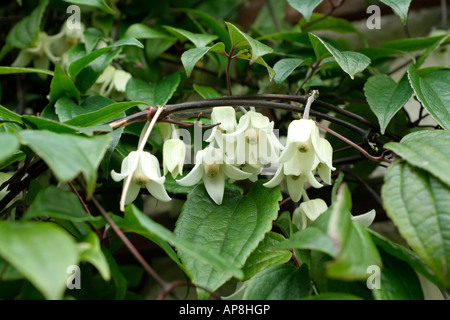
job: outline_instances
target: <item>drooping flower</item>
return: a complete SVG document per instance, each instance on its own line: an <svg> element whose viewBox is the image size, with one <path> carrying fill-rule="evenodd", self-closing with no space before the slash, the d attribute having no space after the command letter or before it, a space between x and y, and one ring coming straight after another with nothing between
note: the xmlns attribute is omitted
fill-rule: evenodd
<svg viewBox="0 0 450 320"><path fill-rule="evenodd" d="M56 44L65 34L61 32L51 36L45 32L41 31L38 35L35 46L27 48L22 49L17 57L11 66L16 67L25 67L32 63L35 68L49 69L51 62L55 64L56 62L60 61L60 57L55 54Z"/></svg>
<svg viewBox="0 0 450 320"><path fill-rule="evenodd" d="M165 141L163 145L163 167L164 173L163 171L164 177L169 171L174 179L178 176L181 172L182 174L185 157L186 151L186 147L185 143L181 140L177 138L173 138Z"/></svg>
<svg viewBox="0 0 450 320"><path fill-rule="evenodd" d="M314 173L319 169L319 174L325 183L331 184L331 170L336 170L332 165L332 147L327 141L319 136L319 130L314 121L306 119L301 119L292 121L288 128L288 132L285 149L281 153L279 160L280 165L277 171L271 180L264 184L267 187L273 187L280 184L284 176L286 176L287 186L289 194L292 200L296 202L300 200L303 192L305 181L315 188L321 188L322 184L315 178Z"/></svg>
<svg viewBox="0 0 450 320"><path fill-rule="evenodd" d="M128 80L132 78L131 74L125 71L116 68L110 65L108 65L103 72L97 79L93 90L97 90L100 95L107 97L112 96L115 100L119 100L123 98Z"/></svg>
<svg viewBox="0 0 450 320"><path fill-rule="evenodd" d="M130 175L132 175L131 182L126 192L125 201L124 205L131 203L136 199L142 187L145 187L149 192L153 196L158 200L166 202L171 200L164 187L165 177L161 177L159 162L157 158L148 152L143 152L139 153L136 151L132 151L124 159L121 166L121 172L118 173L113 170L111 172L111 178L117 182L125 179ZM137 166L134 167L135 162L137 162Z"/></svg>
<svg viewBox="0 0 450 320"><path fill-rule="evenodd" d="M292 222L301 230L309 226L321 215L329 209L325 201L319 198L318 199L308 200L301 203L299 207L294 210L292 218ZM366 227L368 227L372 224L374 220L377 212L373 209L365 213L358 215L352 215L351 218L354 221Z"/></svg>
<svg viewBox="0 0 450 320"><path fill-rule="evenodd" d="M323 213L327 211L328 207L325 201L319 198L318 199L308 200L301 203L299 207L294 210L292 218L292 222L297 226L299 230L305 229L307 227L314 221Z"/></svg>
<svg viewBox="0 0 450 320"><path fill-rule="evenodd" d="M221 149L228 160L234 159L235 146L235 142L231 139L227 139L225 135L228 133L231 133L235 131L237 126L236 115L235 111L233 107L224 106L220 107L214 107L211 114L211 124L219 124L212 128L210 136L204 141L211 143L215 143L217 147Z"/></svg>
<svg viewBox="0 0 450 320"><path fill-rule="evenodd" d="M251 174L240 170L236 167L225 162L223 152L223 150L210 146L196 153L196 163L193 169L184 178L177 180L177 183L183 186L191 186L196 184L201 180L202 180L209 195L214 202L219 205L222 203L225 185L225 180L227 177L235 180L241 180L249 178Z"/></svg>
<svg viewBox="0 0 450 320"><path fill-rule="evenodd" d="M279 152L283 147L276 136L273 130L274 124L269 118L258 112L256 112L254 107L251 107L249 111L242 116L239 120L239 124L234 132L223 135L228 139L233 139L236 143L236 164L241 165L248 164L253 166L262 168L265 164L277 162Z"/></svg>

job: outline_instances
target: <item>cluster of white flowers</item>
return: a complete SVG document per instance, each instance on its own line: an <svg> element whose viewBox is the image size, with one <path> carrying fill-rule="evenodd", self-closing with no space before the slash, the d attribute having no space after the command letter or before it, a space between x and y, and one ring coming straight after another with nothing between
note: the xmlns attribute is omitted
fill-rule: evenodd
<svg viewBox="0 0 450 320"><path fill-rule="evenodd" d="M288 128L286 144L282 145L274 132L274 123L267 117L252 108L239 118L239 123L236 119L236 110L232 107L214 107L211 116L212 123L216 124L207 140L208 146L196 153L194 168L185 176L175 181L182 186L192 186L202 181L211 199L218 205L222 204L226 180L234 181L248 179L255 182L266 166L278 165L278 169L272 179L263 185L270 188L280 185L286 176L287 190L292 200L298 202L304 193L304 186L306 182L316 189L324 185L316 179L316 173L325 184L331 184L331 171L336 169L332 166L332 147L326 139L320 137L318 127L312 119L293 120ZM173 133L171 138L165 140L163 147L163 177L161 173L157 157L142 151L132 152L123 160L121 174L112 172L112 178L117 182L129 176L133 186L125 190L122 206L135 200L141 186L145 186L154 197L162 201L171 200L164 189L165 175L170 173L174 179L182 174L186 151L186 144ZM145 142L147 138L141 138L140 150Z"/></svg>

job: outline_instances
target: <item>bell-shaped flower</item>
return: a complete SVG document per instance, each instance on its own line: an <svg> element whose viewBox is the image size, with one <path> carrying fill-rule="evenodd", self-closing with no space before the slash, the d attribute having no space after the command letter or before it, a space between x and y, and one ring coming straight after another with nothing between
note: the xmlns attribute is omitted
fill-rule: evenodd
<svg viewBox="0 0 450 320"><path fill-rule="evenodd" d="M37 41L35 46L27 48L22 49L17 57L11 66L16 67L25 67L32 63L35 68L49 69L50 65L50 62L55 63L59 61L60 57L56 56L55 51L55 45L65 34L61 32L57 34L50 36L45 32L41 31L38 35Z"/></svg>
<svg viewBox="0 0 450 320"><path fill-rule="evenodd" d="M224 159L223 150L210 146L196 153L196 162L194 168L183 178L175 181L183 186L191 186L196 184L202 179L206 189L206 191L214 202L219 205L222 203L225 185L225 179L228 178L235 180L242 180L250 177L251 173L244 172L231 164L225 163Z"/></svg>
<svg viewBox="0 0 450 320"><path fill-rule="evenodd" d="M301 203L299 207L294 210L292 218L292 222L297 226L299 230L305 229L307 227L329 208L328 207L325 201L319 198L318 199L308 200Z"/></svg>
<svg viewBox="0 0 450 320"><path fill-rule="evenodd" d="M276 162L280 151L283 147L276 136L273 130L274 124L269 118L258 112L256 112L254 107L253 107L239 119L239 123L234 133L224 135L228 138L233 138L236 142L236 164L242 165L244 164L248 164L261 167L266 164Z"/></svg>
<svg viewBox="0 0 450 320"><path fill-rule="evenodd" d="M159 162L157 158L148 152L143 152L139 153L136 151L132 151L124 159L121 166L121 172L118 173L113 170L111 172L111 176L113 180L118 181L125 179L130 175L132 175L131 182L126 193L125 201L124 205L131 203L136 199L142 187L146 188L152 196L161 201L167 202L171 200L164 187L165 177L161 177ZM134 165L137 160L137 166Z"/></svg>
<svg viewBox="0 0 450 320"><path fill-rule="evenodd" d="M230 159L234 158L235 143L234 140L226 138L225 134L228 133L234 132L237 126L235 108L227 106L221 107L214 107L211 114L211 124L219 124L212 128L210 136L205 140L206 142L213 143L215 142L219 148L223 150L225 155Z"/></svg>
<svg viewBox="0 0 450 320"><path fill-rule="evenodd" d="M174 179L183 172L183 168L185 157L186 151L186 147L185 143L181 140L177 138L173 139L169 139L164 142L163 147L163 163L164 177L169 171Z"/></svg>
<svg viewBox="0 0 450 320"><path fill-rule="evenodd" d="M93 88L101 95L107 97L111 96L116 100L120 100L124 97L125 93L126 86L129 79L132 78L131 74L125 71L116 68L110 65L108 65L102 73L97 79Z"/></svg>
<svg viewBox="0 0 450 320"><path fill-rule="evenodd" d="M319 130L313 120L302 119L292 121L288 128L288 132L285 149L282 152L279 159L280 165L273 178L268 182L264 184L267 187L273 187L280 184L284 175L286 176L287 186L289 194L292 200L296 202L300 200L304 189L304 185L306 181L314 188L321 188L322 184L313 175L320 165L320 170L319 174L324 182L331 184L331 170L336 170L332 165L332 149L328 142L319 136Z"/></svg>
<svg viewBox="0 0 450 320"><path fill-rule="evenodd" d="M301 203L299 207L294 210L292 218L292 222L301 230L311 225L319 216L327 211L328 207L325 201L319 198L318 199L308 200ZM351 219L356 222L366 227L370 227L374 220L376 216L376 211L373 209L365 213L357 215L351 215Z"/></svg>

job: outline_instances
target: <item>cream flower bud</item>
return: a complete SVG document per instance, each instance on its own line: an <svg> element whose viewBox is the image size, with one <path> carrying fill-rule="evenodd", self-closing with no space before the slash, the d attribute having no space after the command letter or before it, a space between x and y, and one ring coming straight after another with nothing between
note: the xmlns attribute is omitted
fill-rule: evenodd
<svg viewBox="0 0 450 320"><path fill-rule="evenodd" d="M178 176L181 172L182 174L185 157L186 151L186 147L183 141L179 139L169 139L164 142L163 147L163 165L164 175L166 175L169 171L174 179Z"/></svg>

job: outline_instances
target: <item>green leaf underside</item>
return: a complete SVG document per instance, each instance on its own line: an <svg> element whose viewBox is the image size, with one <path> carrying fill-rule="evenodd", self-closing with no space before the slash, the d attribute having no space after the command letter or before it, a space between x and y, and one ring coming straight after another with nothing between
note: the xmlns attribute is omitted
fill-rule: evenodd
<svg viewBox="0 0 450 320"><path fill-rule="evenodd" d="M393 10L396 15L400 17L402 24L406 24L407 16L411 0L379 0L383 3L389 6Z"/></svg>
<svg viewBox="0 0 450 320"><path fill-rule="evenodd" d="M0 255L21 273L48 299L61 299L66 289L66 282L68 277L67 268L78 263L78 252L72 237L55 224L46 222L28 222L0 221Z"/></svg>
<svg viewBox="0 0 450 320"><path fill-rule="evenodd" d="M435 121L445 129L450 131L450 116L449 118L450 110L450 70L445 70L433 72L425 76L421 76L412 63L408 68L408 75L410 83L413 88L416 95L420 102L431 115Z"/></svg>
<svg viewBox="0 0 450 320"><path fill-rule="evenodd" d="M314 10L323 0L311 0L307 1L301 0L287 0L290 6L302 14L306 21L309 21Z"/></svg>
<svg viewBox="0 0 450 320"><path fill-rule="evenodd" d="M224 200L220 206L216 205L209 197L203 184L199 185L190 193L176 224L175 233L179 238L196 243L202 244L216 253L233 262L237 266L242 267L248 257L271 228L272 222L276 217L278 210L278 201L282 199L279 188L270 189L263 187L260 180L252 186L250 191L246 196L242 196L239 190L225 188ZM232 277L228 274L220 273L213 269L209 264L196 260L179 249L179 255L187 272L194 283L210 290L214 291ZM200 299L205 299L210 295L202 290L197 290Z"/></svg>
<svg viewBox="0 0 450 320"><path fill-rule="evenodd" d="M368 102L371 109L378 119L381 133L383 134L392 117L403 107L410 98L412 94L412 89L407 81L401 81L397 84L391 77L385 74L379 74L369 78L364 87L364 91Z"/></svg>
<svg viewBox="0 0 450 320"><path fill-rule="evenodd" d="M450 188L437 179L422 170L403 163L394 163L387 172L381 194L388 215L398 228L400 233L412 248L427 264L446 289L450 288L450 257L448 253L450 249L450 213L448 209L450 205Z"/></svg>

